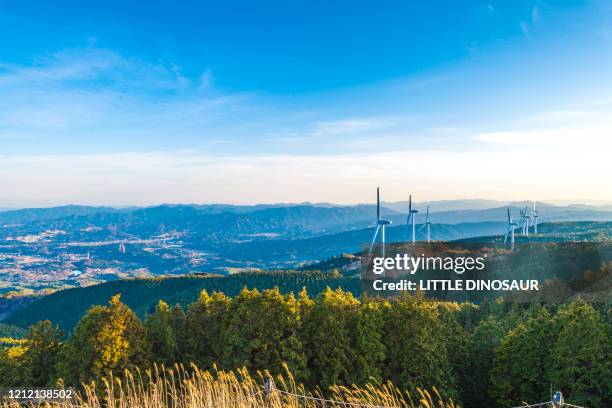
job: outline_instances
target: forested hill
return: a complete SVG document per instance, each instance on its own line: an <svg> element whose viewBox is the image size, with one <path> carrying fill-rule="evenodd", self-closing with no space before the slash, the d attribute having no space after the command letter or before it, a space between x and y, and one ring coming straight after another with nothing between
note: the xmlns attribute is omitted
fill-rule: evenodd
<svg viewBox="0 0 612 408"><path fill-rule="evenodd" d="M278 287L282 293L292 292L297 294L304 286L312 297L328 287L335 289L340 287L358 296L360 283L358 279L344 278L335 274L317 271L299 272L287 271L289 272L246 272L225 277L205 276L191 276L149 279L132 279L115 281L88 287L63 290L37 299L12 315L4 323L26 328L38 321L47 319L58 325L67 333L75 326L79 318L93 305L104 304L114 295L120 293L122 301L141 317L152 311L159 300L163 300L172 305L178 303L186 305L195 301L203 288L210 292L220 291L230 296L235 296L245 287L251 289L256 288L260 290Z"/></svg>

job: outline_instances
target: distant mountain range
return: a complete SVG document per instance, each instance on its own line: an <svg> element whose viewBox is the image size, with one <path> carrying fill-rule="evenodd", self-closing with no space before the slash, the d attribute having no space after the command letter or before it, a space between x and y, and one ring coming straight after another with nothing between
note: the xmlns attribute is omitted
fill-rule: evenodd
<svg viewBox="0 0 612 408"><path fill-rule="evenodd" d="M9 225L17 233L33 233L44 230L58 230L70 231L72 239L92 239L101 240L115 238L139 237L174 232L191 240L220 241L240 241L273 237L300 237L326 234L356 228L361 228L370 224L375 210L374 206L366 205L339 207L324 207L309 205L300 205L260 208L247 211L243 208L239 208L235 211L221 211L220 207L180 205L162 205L162 206L125 210L115 210L105 207L58 207L50 209L30 209L10 211L0 213L0 225ZM92 234L92 229L98 230Z"/></svg>
<svg viewBox="0 0 612 408"><path fill-rule="evenodd" d="M137 224L143 227L147 224L165 225L171 228L197 227L206 233L222 230L231 235L262 233L273 233L285 235L319 234L366 227L372 225L375 215L375 205L365 204L350 206L339 206L326 203L308 204L241 205L209 204L162 205L142 208L127 208L97 207L70 205L57 207L10 210L0 212L0 225L42 222L37 226L64 226L73 228L88 225L112 224L122 226ZM430 222L446 224L457 224L471 222L505 222L506 207L510 207L514 217L518 217L520 208L527 206L530 212L533 202L519 202L505 203L498 201L473 199L475 200L455 200L433 201L429 203L414 203L414 208L420 211L417 220L423 216L426 206L430 205ZM538 202L537 207L541 222L552 221L612 221L612 206L596 206L580 204L561 206ZM396 224L405 222L408 202L387 203L383 201L381 213Z"/></svg>
<svg viewBox="0 0 612 408"><path fill-rule="evenodd" d="M20 224L43 220L52 220L67 217L116 212L121 211L111 207L100 207L76 205L61 206L45 208L4 209L0 213L0 224Z"/></svg>

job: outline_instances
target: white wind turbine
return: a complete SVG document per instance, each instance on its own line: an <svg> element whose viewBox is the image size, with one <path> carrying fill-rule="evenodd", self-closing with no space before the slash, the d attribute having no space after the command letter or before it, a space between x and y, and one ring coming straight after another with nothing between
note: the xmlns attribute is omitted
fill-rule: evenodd
<svg viewBox="0 0 612 408"><path fill-rule="evenodd" d="M533 210L532 215L534 230L534 234L538 235L538 213L536 209L536 204L534 201L533 206Z"/></svg>
<svg viewBox="0 0 612 408"><path fill-rule="evenodd" d="M385 253L385 227L391 224L391 221L383 219L381 219L380 212L380 194L378 186L377 189L377 200L376 209L377 215L376 228L371 244L368 254L369 256L372 251L378 235L379 231L381 232L381 255L384 259Z"/></svg>
<svg viewBox="0 0 612 408"><path fill-rule="evenodd" d="M505 245L508 239L509 234L511 238L511 250L514 250L515 244L515 230L514 230L517 225L517 223L513 221L513 220L510 214L510 210L509 208L507 209L508 223L504 239L504 245Z"/></svg>
<svg viewBox="0 0 612 408"><path fill-rule="evenodd" d="M411 238L413 245L416 241L416 231L415 216L418 212L418 210L412 208L411 194L409 197L409 208L407 220L406 225L410 227L410 223L412 227L412 240Z"/></svg>
<svg viewBox="0 0 612 408"><path fill-rule="evenodd" d="M523 214L524 220L524 236L528 236L529 234L529 225L531 217L528 213L528 209L527 206L525 206Z"/></svg>
<svg viewBox="0 0 612 408"><path fill-rule="evenodd" d="M430 227L432 224L429 220L429 206L427 206L426 212L426 216L424 224L419 228L419 232L420 231L424 228L426 228L427 238L426 242L427 241L429 244L430 240Z"/></svg>

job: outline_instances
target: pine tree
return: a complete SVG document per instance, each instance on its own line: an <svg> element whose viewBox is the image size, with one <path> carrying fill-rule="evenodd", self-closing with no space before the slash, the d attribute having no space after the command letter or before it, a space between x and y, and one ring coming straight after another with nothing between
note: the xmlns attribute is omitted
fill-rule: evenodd
<svg viewBox="0 0 612 408"><path fill-rule="evenodd" d="M490 386L491 372L495 351L506 333L500 322L492 316L488 316L479 323L474 330L474 332L468 335L466 347L466 354L462 365L458 372L458 378L461 380L462 396L461 400L464 406L468 407L483 408L494 406L493 400L489 397L488 392Z"/></svg>
<svg viewBox="0 0 612 408"><path fill-rule="evenodd" d="M383 330L384 326L383 313L383 308L388 307L388 303L383 301L368 298L364 297L358 307L356 319L355 335L356 361L356 383L362 385L369 383L380 383L382 380L382 370L386 355L386 350L383 340Z"/></svg>
<svg viewBox="0 0 612 408"><path fill-rule="evenodd" d="M304 321L303 334L306 344L308 365L311 375L311 385L317 385L324 389L334 384L349 384L355 382L356 373L352 367L356 357L356 352L351 337L355 327L355 312L357 308L357 302L352 295L339 289L334 291L328 288L318 296Z"/></svg>
<svg viewBox="0 0 612 408"><path fill-rule="evenodd" d="M269 370L272 374L283 373L283 364L287 364L291 371L299 374L305 366L305 357L301 341L297 336L299 320L298 311L298 305L293 295L283 296L277 289L267 290L262 293L256 290L250 290L244 289L237 297L233 299L227 316L226 328L223 339L224 351L222 362L224 367L245 367L252 370Z"/></svg>
<svg viewBox="0 0 612 408"><path fill-rule="evenodd" d="M601 317L592 306L583 301L577 301L562 308L557 315L558 329L557 339L551 351L551 375L554 386L563 391L566 400L576 405L592 407L607 407L612 406L612 340L607 332L606 327Z"/></svg>
<svg viewBox="0 0 612 408"><path fill-rule="evenodd" d="M170 313L170 324L176 343L175 354L174 359L178 362L188 363L184 357L186 350L186 315L181 305L177 303L172 309Z"/></svg>
<svg viewBox="0 0 612 408"><path fill-rule="evenodd" d="M222 293L216 292L211 296L203 289L197 301L189 306L185 327L186 359L191 362L195 362L201 369L211 369L215 364L219 366L223 353L223 345L222 341L225 330L225 320L230 304L230 299Z"/></svg>
<svg viewBox="0 0 612 408"><path fill-rule="evenodd" d="M61 339L63 335L58 326L54 325L49 320L45 320L37 323L30 328L26 337L25 347L25 351L22 356L23 365L25 372L24 385L30 386L41 387L49 384L53 378L56 364L61 347Z"/></svg>
<svg viewBox="0 0 612 408"><path fill-rule="evenodd" d="M449 346L446 342L443 326L436 306L412 296L406 296L389 300L390 306L385 311L384 341L387 352L387 357L384 376L400 387L415 394L417 386L428 390L435 386L444 395L451 398L455 398L457 394L456 390L453 386L455 382L448 357Z"/></svg>
<svg viewBox="0 0 612 408"><path fill-rule="evenodd" d="M499 404L510 405L524 402L533 403L549 400L550 384L550 350L557 336L555 323L546 309L542 308L525 322L521 323L504 338L496 351L491 372L491 395Z"/></svg>
<svg viewBox="0 0 612 408"><path fill-rule="evenodd" d="M152 348L155 351L154 360L158 363L169 365L176 363L177 344L173 328L170 323L170 311L168 306L164 301L159 301L157 305L154 313L148 316L145 321L145 326L147 329L148 338Z"/></svg>

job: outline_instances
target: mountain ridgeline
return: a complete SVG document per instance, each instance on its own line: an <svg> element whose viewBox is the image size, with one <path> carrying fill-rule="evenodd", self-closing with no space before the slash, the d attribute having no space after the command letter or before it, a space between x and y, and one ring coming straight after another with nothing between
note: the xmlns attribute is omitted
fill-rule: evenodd
<svg viewBox="0 0 612 408"><path fill-rule="evenodd" d="M97 239L116 234L127 236L166 233L170 231L187 232L195 237L223 240L244 240L263 234L279 237L296 237L313 236L369 227L373 225L375 218L375 206L367 204L351 206L339 206L328 204L289 204L244 206L216 205L164 205L142 208L129 208L117 209L109 207L69 206L12 210L0 212L0 226L10 226L20 233L30 233L45 229L56 229L74 231L89 228L99 228ZM431 204L430 222L441 224L452 224L491 222L505 222L505 207L500 202L480 200L450 200ZM541 222L554 221L612 221L612 208L584 205L560 206L538 203ZM406 223L406 216L403 203L389 203L381 208L382 215L397 225ZM508 204L514 217L518 218L519 209L531 203L521 203ZM423 214L426 205L421 203L415 205ZM422 214L417 216L417 222L422 222Z"/></svg>

